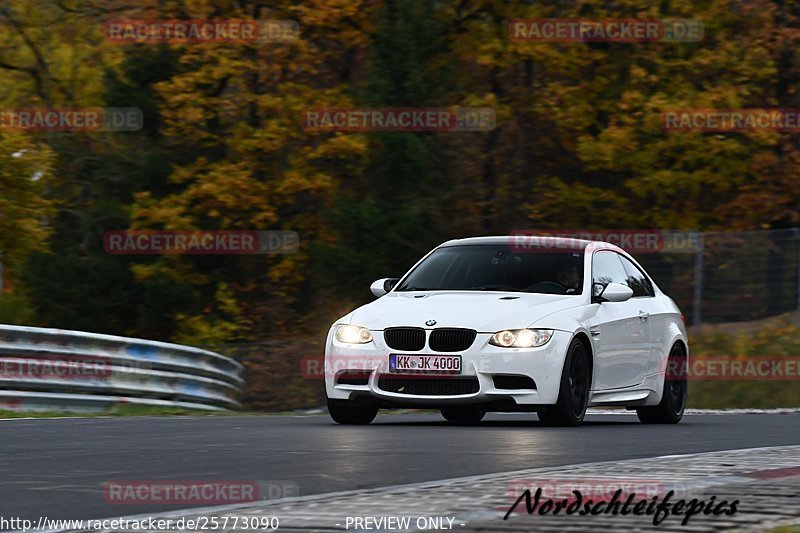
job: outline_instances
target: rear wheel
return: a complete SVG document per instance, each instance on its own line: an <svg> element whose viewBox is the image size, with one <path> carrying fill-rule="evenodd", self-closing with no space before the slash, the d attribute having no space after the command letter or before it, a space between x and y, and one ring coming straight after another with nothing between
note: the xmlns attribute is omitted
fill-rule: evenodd
<svg viewBox="0 0 800 533"><path fill-rule="evenodd" d="M453 406L451 407L446 407L441 409L441 414L447 421L459 424L477 424L483 419L486 413L486 410L470 406Z"/></svg>
<svg viewBox="0 0 800 533"><path fill-rule="evenodd" d="M374 405L357 405L353 402L345 400L336 400L328 399L327 404L329 413L332 419L339 424L352 425L366 425L372 422L378 413L379 408Z"/></svg>
<svg viewBox="0 0 800 533"><path fill-rule="evenodd" d="M688 388L684 371L686 356L681 344L675 344L670 351L661 402L656 406L650 406L637 409L637 416L642 423L653 424L674 424L680 422L684 413L687 397Z"/></svg>
<svg viewBox="0 0 800 533"><path fill-rule="evenodd" d="M562 375L557 403L552 406L548 406L538 411L539 420L545 425L556 426L577 426L581 424L586 412L591 384L591 376L589 362L589 355L584 345L575 338L569 346Z"/></svg>

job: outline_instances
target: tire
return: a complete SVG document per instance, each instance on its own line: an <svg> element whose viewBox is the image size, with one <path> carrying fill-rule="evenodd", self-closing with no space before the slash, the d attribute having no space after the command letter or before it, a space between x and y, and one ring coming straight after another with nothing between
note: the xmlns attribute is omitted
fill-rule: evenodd
<svg viewBox="0 0 800 533"><path fill-rule="evenodd" d="M681 421L685 409L688 389L688 385L685 375L678 374L677 379L669 379L668 373L675 371L669 369L665 375L665 382L660 403L656 406L644 407L637 409L637 416L642 423L649 424L675 424ZM667 369L683 368L686 358L682 345L676 343L671 349L667 365Z"/></svg>
<svg viewBox="0 0 800 533"><path fill-rule="evenodd" d="M546 426L578 426L583 422L588 404L589 394L591 383L591 377L589 361L590 356L583 343L575 338L568 348L561 380L557 402L555 405L545 407L538 411L539 420Z"/></svg>
<svg viewBox="0 0 800 533"><path fill-rule="evenodd" d="M441 409L441 413L443 417L446 420L453 423L467 425L478 424L484 417L486 413L486 410L470 406L454 406L452 407L446 407Z"/></svg>
<svg viewBox="0 0 800 533"><path fill-rule="evenodd" d="M372 422L378 413L379 407L372 405L361 406L346 400L336 400L328 399L327 404L330 417L338 424L349 425L367 425Z"/></svg>

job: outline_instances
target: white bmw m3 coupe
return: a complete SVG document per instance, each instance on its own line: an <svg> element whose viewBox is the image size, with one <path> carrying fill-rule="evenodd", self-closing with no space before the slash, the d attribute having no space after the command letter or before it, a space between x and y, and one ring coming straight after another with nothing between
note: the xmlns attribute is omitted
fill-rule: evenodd
<svg viewBox="0 0 800 533"><path fill-rule="evenodd" d="M535 412L543 424L575 426L582 422L588 406L620 406L635 410L644 423L678 423L686 405L687 383L681 371L688 363L688 342L681 311L627 252L609 243L549 237L500 236L450 240L431 251L399 279L380 279L370 287L377 299L334 322L327 337L325 357L325 384L329 412L334 421L344 424L369 424L381 408L438 408L447 421L465 424L478 423L488 411Z"/></svg>

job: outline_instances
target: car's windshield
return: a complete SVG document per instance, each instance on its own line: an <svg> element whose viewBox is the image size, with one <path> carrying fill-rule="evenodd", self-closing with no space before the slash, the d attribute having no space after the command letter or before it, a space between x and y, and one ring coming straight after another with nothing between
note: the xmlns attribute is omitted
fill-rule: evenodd
<svg viewBox="0 0 800 533"><path fill-rule="evenodd" d="M552 253L519 253L512 251L507 244L494 245L464 245L443 247L434 252L418 265L396 290L401 291L448 290L502 291L576 295L581 294L583 275L583 253L568 251Z"/></svg>

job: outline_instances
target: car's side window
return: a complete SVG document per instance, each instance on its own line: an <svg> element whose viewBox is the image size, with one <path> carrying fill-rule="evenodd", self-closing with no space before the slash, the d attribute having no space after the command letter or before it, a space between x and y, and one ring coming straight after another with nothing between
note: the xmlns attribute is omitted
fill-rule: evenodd
<svg viewBox="0 0 800 533"><path fill-rule="evenodd" d="M595 283L599 283L606 285L609 283L619 283L628 286L628 276L620 261L618 254L611 251L598 251L593 255L592 264L592 276L593 288Z"/></svg>
<svg viewBox="0 0 800 533"><path fill-rule="evenodd" d="M633 297L650 297L655 296L654 290L649 279L640 269L624 256L620 255L619 257L628 276L628 284L633 291Z"/></svg>

